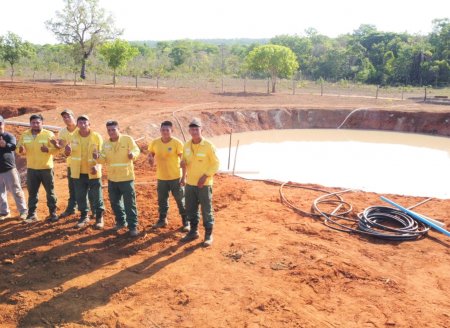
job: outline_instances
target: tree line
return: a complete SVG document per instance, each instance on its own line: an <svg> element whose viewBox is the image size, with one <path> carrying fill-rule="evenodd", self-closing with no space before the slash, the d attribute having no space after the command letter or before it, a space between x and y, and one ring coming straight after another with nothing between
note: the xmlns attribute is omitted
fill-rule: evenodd
<svg viewBox="0 0 450 328"><path fill-rule="evenodd" d="M10 69L12 80L16 71L46 72L50 75L58 73L72 73L82 79L86 79L86 74L111 73L115 84L117 74L151 78L204 76L208 77L227 76L238 78L270 78L274 93L277 78L286 78L335 81L343 80L380 85L421 85L447 86L450 80L450 19L434 19L432 32L427 35L417 35L379 31L374 25L362 25L351 33L332 38L321 34L313 28L308 29L301 35L277 35L264 44L264 40L227 42L222 43L191 40L148 42L130 42L120 39L123 30L116 28L112 16L99 6L98 0L64 0L65 8L46 23L47 28L53 32L60 43L41 45L31 44L22 40L20 36L10 32L0 37L0 70Z"/></svg>

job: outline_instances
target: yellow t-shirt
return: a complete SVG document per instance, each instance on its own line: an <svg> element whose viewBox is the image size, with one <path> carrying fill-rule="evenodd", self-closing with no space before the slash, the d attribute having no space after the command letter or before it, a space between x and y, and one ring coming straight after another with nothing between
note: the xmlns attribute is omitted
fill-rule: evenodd
<svg viewBox="0 0 450 328"><path fill-rule="evenodd" d="M173 136L170 142L164 143L160 137L151 142L148 148L149 152L153 153L155 157L156 161L157 175L157 179L162 180L173 180L181 178L180 160L180 156L183 152L183 143L178 139Z"/></svg>
<svg viewBox="0 0 450 328"><path fill-rule="evenodd" d="M37 134L33 136L31 129L28 129L21 135L18 144L17 142L16 152L19 152L20 145L24 147L26 151L27 168L36 170L53 168L53 155L60 151L53 146L49 139L54 139L54 133L48 130L43 129ZM49 148L49 152L42 152L40 148L44 145Z"/></svg>
<svg viewBox="0 0 450 328"><path fill-rule="evenodd" d="M83 174L89 174L89 148L89 136L87 137L81 137L80 135L81 145L81 162L80 173Z"/></svg>
<svg viewBox="0 0 450 328"><path fill-rule="evenodd" d="M58 134L58 139L62 139L64 142L64 146L72 141L72 137L78 130L77 126L71 133L67 128L68 127L65 127L61 129ZM67 165L70 166L70 156L68 156L66 160ZM64 152L64 148L62 148L63 150Z"/></svg>
<svg viewBox="0 0 450 328"><path fill-rule="evenodd" d="M213 183L213 175L218 171L219 165L219 160L216 154L216 150L213 144L206 139L202 139L200 143L196 144L192 143L192 139L184 145L183 158L186 162L187 166L187 178L186 183L193 186L197 185L199 179L204 175L209 176L206 180L205 185L211 186Z"/></svg>
<svg viewBox="0 0 450 328"><path fill-rule="evenodd" d="M103 144L100 156L96 162L103 164L106 163L107 168L108 180L115 182L130 181L135 179L134 168L134 162L140 154L140 150L135 141L129 136L120 134L118 141L113 142L107 139ZM130 151L133 155L133 159L131 160L127 157Z"/></svg>

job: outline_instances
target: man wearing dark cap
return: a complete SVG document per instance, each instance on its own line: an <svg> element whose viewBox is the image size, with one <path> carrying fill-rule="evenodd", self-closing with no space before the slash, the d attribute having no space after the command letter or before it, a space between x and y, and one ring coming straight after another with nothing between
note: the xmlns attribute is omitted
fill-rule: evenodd
<svg viewBox="0 0 450 328"><path fill-rule="evenodd" d="M183 143L172 135L173 129L173 123L169 121L165 121L161 123L160 129L161 137L153 140L148 147L149 152L148 159L150 165L152 166L156 163L157 187L159 214L159 218L152 228L160 228L165 227L168 223L167 217L169 206L169 192L174 196L182 221L182 231L188 232L190 228L185 209L184 190L185 170L180 168L180 161L183 151Z"/></svg>
<svg viewBox="0 0 450 328"><path fill-rule="evenodd" d="M194 118L189 125L189 132L192 138L184 145L183 154L183 159L181 165L185 167L187 176L186 181L185 194L186 210L191 229L182 239L183 243L199 238L198 228L199 218L199 204L201 209L205 234L204 246L211 246L213 239L212 235L213 231L214 220L212 202L212 194L213 176L217 171L219 167L219 161L217 157L214 145L202 136L202 124L199 118Z"/></svg>
<svg viewBox="0 0 450 328"><path fill-rule="evenodd" d="M61 116L66 126L59 131L58 135L58 139L52 142L56 147L60 149L71 143L73 135L78 131L74 114L72 110L68 109L64 109L61 113ZM57 219L65 218L66 217L75 214L76 204L75 192L74 181L71 175L70 165L71 159L69 155L66 160L67 166L67 175L69 195L68 203L65 211L61 213Z"/></svg>
<svg viewBox="0 0 450 328"><path fill-rule="evenodd" d="M89 212L88 198L95 216L96 222L94 227L97 229L103 229L104 225L103 216L104 206L101 182L101 165L97 163L94 157L94 153L96 153L102 148L103 140L100 134L91 130L88 115L82 115L77 118L77 124L78 130L73 135L70 142L65 147L65 156L71 156L70 168L71 172L71 176L74 180L75 192L76 199L80 216L75 228L82 228L88 225L90 219L88 214Z"/></svg>
<svg viewBox="0 0 450 328"><path fill-rule="evenodd" d="M23 191L21 187L19 175L16 168L14 152L16 148L16 138L11 133L5 132L5 122L3 116L0 115L0 221L10 217L10 212L7 200L7 192L9 192L13 195L19 215L20 219L25 220L28 212Z"/></svg>
<svg viewBox="0 0 450 328"><path fill-rule="evenodd" d="M57 217L56 211L57 209L57 200L54 189L53 155L57 153L58 149L54 146L51 140L55 138L54 133L43 128L43 117L39 114L34 114L30 116L30 129L25 131L21 136L17 145L16 151L26 155L27 165L27 184L29 197L28 198L28 214L25 222L30 223L37 221L38 219L36 212L38 201L38 193L41 183L46 191L47 200L47 204L50 214L48 219L54 221Z"/></svg>

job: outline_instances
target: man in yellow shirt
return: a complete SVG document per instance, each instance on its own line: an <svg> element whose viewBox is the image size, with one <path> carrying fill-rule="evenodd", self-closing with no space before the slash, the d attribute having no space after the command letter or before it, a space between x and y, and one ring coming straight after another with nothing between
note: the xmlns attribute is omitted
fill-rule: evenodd
<svg viewBox="0 0 450 328"><path fill-rule="evenodd" d="M108 178L108 190L110 202L115 216L116 225L113 229L116 231L128 226L130 235L134 237L139 235L136 201L136 196L134 184L135 177L134 170L134 163L141 151L131 136L120 134L119 126L117 121L108 121L106 124L109 140L104 141L101 152L94 152L94 158L97 162L102 164L106 163Z"/></svg>
<svg viewBox="0 0 450 328"><path fill-rule="evenodd" d="M25 222L30 223L37 221L38 219L36 212L38 200L38 193L41 183L46 191L48 209L50 214L48 219L53 220L57 219L57 200L54 189L53 155L57 153L58 149L49 140L56 138L52 132L43 128L43 117L39 114L34 114L30 116L30 129L26 130L21 136L16 149L21 154L25 154L27 162L27 184L29 197L28 198L28 214Z"/></svg>
<svg viewBox="0 0 450 328"><path fill-rule="evenodd" d="M65 109L61 112L61 116L66 126L59 131L57 141L56 139L51 141L57 149L61 149L71 142L73 136L78 130L76 123L75 117L73 111L69 109ZM59 219L67 217L71 215L75 214L76 204L75 192L74 181L71 176L70 163L70 156L68 156L66 160L67 166L67 175L69 195L68 203L66 208L64 212L59 215L56 221Z"/></svg>
<svg viewBox="0 0 450 328"><path fill-rule="evenodd" d="M156 139L151 142L148 148L149 152L148 159L150 165L153 166L156 159L157 179L157 188L159 212L159 218L156 224L153 225L154 229L164 227L168 224L167 215L169 207L168 199L170 191L176 201L179 212L182 219L182 230L186 232L190 230L190 226L186 216L184 194L184 188L185 170L180 168L180 160L183 150L183 145L180 140L172 136L173 128L172 122L168 121L163 121L160 128L161 137Z"/></svg>
<svg viewBox="0 0 450 328"><path fill-rule="evenodd" d="M186 168L187 177L185 191L187 217L190 222L191 228L190 232L182 238L183 243L199 238L198 228L199 218L199 204L201 207L205 235L204 246L211 246L213 239L212 235L214 222L212 203L212 194L213 176L217 171L219 167L219 162L214 145L202 136L202 124L200 119L194 118L189 125L189 132L192 138L184 145L182 167Z"/></svg>
<svg viewBox="0 0 450 328"><path fill-rule="evenodd" d="M80 212L80 218L75 228L83 228L89 223L90 219L88 214L89 210L88 199L92 207L92 211L95 215L96 220L95 229L102 229L104 226L103 216L104 208L101 180L101 165L98 165L93 157L96 152L102 148L103 140L100 134L91 130L88 115L82 115L77 118L77 124L78 130L73 136L70 143L65 146L65 156L71 156L70 166L71 172L71 176L74 180L76 201Z"/></svg>

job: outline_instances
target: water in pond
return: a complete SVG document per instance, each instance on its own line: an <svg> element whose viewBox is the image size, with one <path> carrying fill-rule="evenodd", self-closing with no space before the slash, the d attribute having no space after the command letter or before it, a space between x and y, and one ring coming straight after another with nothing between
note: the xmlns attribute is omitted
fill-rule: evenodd
<svg viewBox="0 0 450 328"><path fill-rule="evenodd" d="M240 141L235 169L242 177L319 184L326 186L349 188L380 193L390 193L416 196L450 198L450 138L391 132L351 130L268 130L233 134L230 166L230 170L233 169L236 141ZM225 135L211 139L218 148L218 154L221 161L221 170L228 171L228 148L229 136Z"/></svg>

